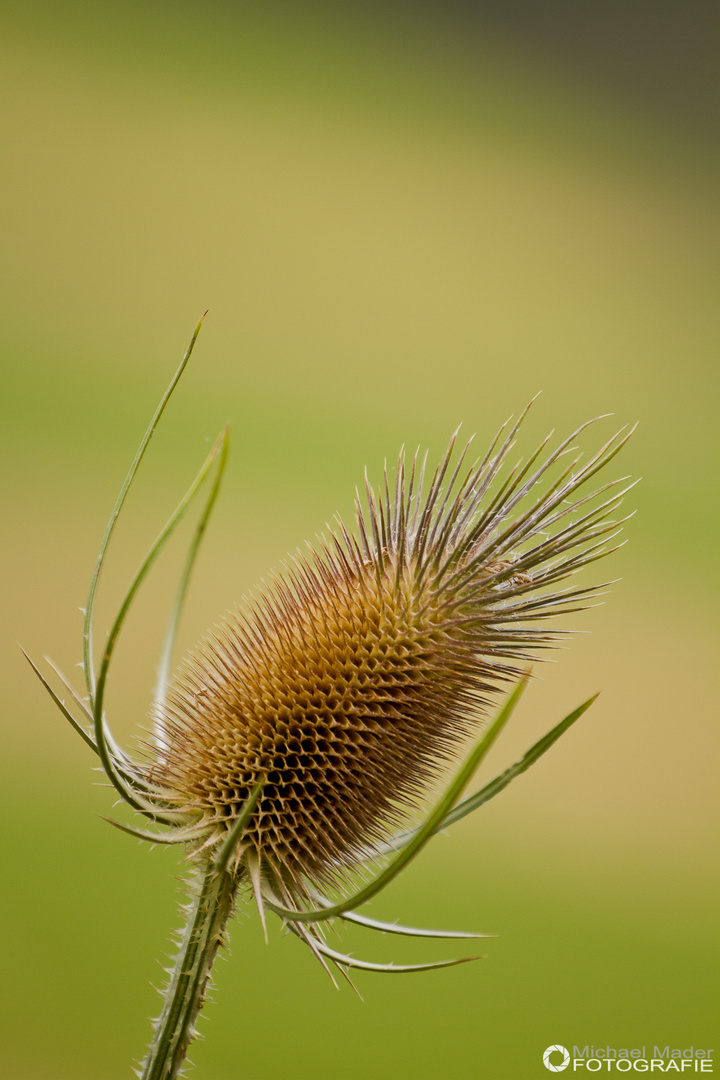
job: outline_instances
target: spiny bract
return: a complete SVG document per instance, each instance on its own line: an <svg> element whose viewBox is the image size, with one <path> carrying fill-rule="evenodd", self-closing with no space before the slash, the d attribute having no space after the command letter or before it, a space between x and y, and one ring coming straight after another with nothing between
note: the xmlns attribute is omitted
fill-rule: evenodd
<svg viewBox="0 0 720 1080"><path fill-rule="evenodd" d="M624 493L612 482L581 498L574 495L618 450L628 436L620 431L581 468L575 456L550 480L549 471L570 452L577 430L542 461L550 435L528 460L501 475L520 421L506 434L500 433L483 459L463 472L467 446L449 476L455 436L424 494L422 468L415 458L408 471L401 453L393 491L387 477L378 496L367 483L367 510L357 502L357 538L342 526L307 556L298 555L255 601L217 627L185 661L156 719L160 747L148 779L192 831L199 850L221 843L258 782L264 785L254 812L235 849L233 865L254 867L294 899L309 894L305 881L319 885L342 876L416 806L443 764L452 759L497 692L563 632L546 627L548 617L574 610L601 586L556 590L553 586L605 552L617 524L609 519ZM538 499L531 494L541 482L545 489Z"/></svg>

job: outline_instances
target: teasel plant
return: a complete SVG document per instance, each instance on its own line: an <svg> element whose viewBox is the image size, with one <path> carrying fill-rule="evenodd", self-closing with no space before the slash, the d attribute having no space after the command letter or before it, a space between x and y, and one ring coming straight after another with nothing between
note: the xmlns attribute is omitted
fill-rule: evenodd
<svg viewBox="0 0 720 1080"><path fill-rule="evenodd" d="M337 951L327 940L327 927L343 921L386 933L425 938L482 938L490 935L414 928L376 920L357 910L389 884L439 832L480 808L538 760L592 704L597 694L578 706L513 764L472 794L461 796L517 706L529 679L529 665L569 633L548 623L590 605L605 585L576 586L575 573L619 547L617 511L629 487L625 478L595 485L595 477L617 454L632 432L622 428L584 462L574 446L586 423L551 448L552 433L525 459L510 461L523 414L503 425L485 454L468 465L470 443L458 450L457 431L433 472L417 454L408 463L401 452L392 480L387 469L377 491L365 480L364 503L357 496L354 532L340 520L307 551L299 551L256 593L212 629L171 676L175 641L192 571L219 490L228 455L228 430L222 431L194 480L151 546L126 591L97 661L93 645L96 597L109 543L148 444L192 353L202 320L140 443L105 530L84 609L83 660L85 691L78 693L50 660L50 669L73 699L69 707L33 660L28 660L56 706L93 752L120 799L146 821L145 829L111 822L134 838L182 847L187 867L184 921L148 1054L136 1074L144 1080L171 1080L181 1074L216 958L239 897L253 897L264 928L270 913L310 951L334 981L356 969L388 973L416 972L458 964L479 956L405 965L374 963ZM140 587L203 486L209 487L194 529L164 637L148 731L135 758L120 746L108 726L104 701L115 648Z"/></svg>

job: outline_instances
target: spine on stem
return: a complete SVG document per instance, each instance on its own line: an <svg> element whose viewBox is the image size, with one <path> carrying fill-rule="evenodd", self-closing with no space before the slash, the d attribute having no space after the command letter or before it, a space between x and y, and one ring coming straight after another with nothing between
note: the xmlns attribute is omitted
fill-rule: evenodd
<svg viewBox="0 0 720 1080"><path fill-rule="evenodd" d="M164 996L163 1008L157 1020L151 1046L139 1076L143 1080L175 1080L179 1075L189 1047L195 1036L195 1022L204 1001L213 964L219 947L224 943L226 924L233 911L238 882L237 877L223 870L219 871L209 862L195 868L190 884L190 901L186 909L187 919L177 955Z"/></svg>

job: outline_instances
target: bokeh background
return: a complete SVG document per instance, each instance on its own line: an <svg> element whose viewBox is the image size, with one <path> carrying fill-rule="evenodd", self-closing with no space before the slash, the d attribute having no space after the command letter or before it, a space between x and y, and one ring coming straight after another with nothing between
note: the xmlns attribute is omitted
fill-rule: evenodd
<svg viewBox="0 0 720 1080"><path fill-rule="evenodd" d="M337 993L306 951L273 927L266 947L256 920L241 912L194 1057L197 1080L524 1079L545 1075L540 1056L548 1044L716 1046L717 636L717 6L707 3L329 4L4 1L0 10L2 583L2 827L0 1075L7 1080L115 1080L142 1054L176 912L179 859L113 831L97 817L113 804L84 746L64 725L17 650L50 655L79 679L81 607L103 527L138 439L202 311L211 309L190 368L150 452L111 551L97 615L101 633L139 559L225 421L233 422L232 460L181 632L184 646L337 510L347 518L365 464L374 478L402 443L440 449L459 421L482 442L540 389L523 441L610 411L603 427L641 421L616 470L642 476L626 546L587 578L620 577L606 605L574 618L581 635L538 678L484 773L490 777L591 692L603 690L597 705L546 759L479 814L442 838L371 908L376 917L496 931L484 961L455 970L395 978L358 974L363 1003L346 987ZM180 544L157 570L128 626L110 689L110 714L125 739L144 722ZM345 945L373 959L443 956L434 944L344 933Z"/></svg>

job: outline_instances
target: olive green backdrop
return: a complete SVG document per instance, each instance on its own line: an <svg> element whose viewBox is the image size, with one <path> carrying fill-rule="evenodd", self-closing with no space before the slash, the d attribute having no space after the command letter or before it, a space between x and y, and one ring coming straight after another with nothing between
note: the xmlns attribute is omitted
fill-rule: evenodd
<svg viewBox="0 0 720 1080"><path fill-rule="evenodd" d="M191 367L158 434L111 550L97 618L101 633L139 559L225 421L233 425L231 464L182 628L184 646L338 510L350 520L355 485L405 445L439 451L459 421L482 443L539 390L522 442L611 411L601 430L638 419L640 428L614 471L644 477L630 498L629 544L587 578L621 577L604 606L573 618L580 635L542 670L485 771L490 776L589 694L601 688L600 701L552 753L494 803L438 841L371 910L377 917L498 932L482 962L461 969L392 978L358 973L363 1002L346 986L337 993L307 952L272 924L268 947L249 908L240 914L194 1058L198 1080L522 1079L545 1076L541 1052L550 1044L714 1046L717 979L714 929L717 741L717 321L716 150L709 143L505 40L431 13L353 6L132 3L4 4L0 19L2 459L2 829L0 1074L8 1080L116 1080L143 1051L176 913L179 862L172 852L146 849L98 819L113 803L84 745L64 726L16 648L51 656L79 679L81 607L103 526L141 433L203 309L210 309ZM127 740L144 721L180 544L152 579L120 645L109 701L111 720ZM346 946L379 961L445 955L436 944L343 933Z"/></svg>

